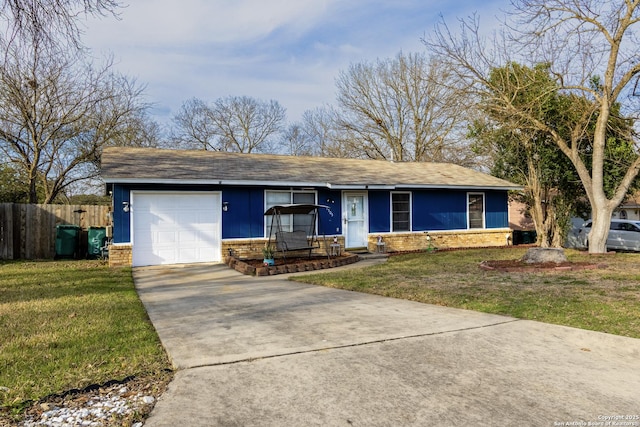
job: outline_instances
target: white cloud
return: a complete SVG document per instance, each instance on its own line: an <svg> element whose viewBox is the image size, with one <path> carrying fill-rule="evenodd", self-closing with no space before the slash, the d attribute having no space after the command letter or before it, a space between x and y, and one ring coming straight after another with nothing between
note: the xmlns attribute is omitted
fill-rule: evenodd
<svg viewBox="0 0 640 427"><path fill-rule="evenodd" d="M263 0L135 0L122 11L120 20L106 18L89 21L84 42L96 52L111 51L116 58L118 69L146 84L149 99L157 103L159 118L164 121L188 98L195 96L206 101L229 95L246 95L262 99L276 99L287 109L289 121L298 120L304 111L334 101L334 78L351 63L393 56L401 50L406 52L424 49L419 37L431 30L441 11L455 7L455 12L448 12L447 20L466 15L477 6L473 0L462 0L453 5L443 0ZM504 7L509 0L487 0ZM483 14L488 14L491 6L482 4Z"/></svg>
<svg viewBox="0 0 640 427"><path fill-rule="evenodd" d="M293 31L302 31L322 18L326 12L327 6L334 2L327 0L273 0L265 1L243 0L221 0L217 1L201 0L137 0L122 10L120 22L115 23L109 19L90 20L88 24L90 27L89 38L93 45L106 44L148 46L164 46L168 48L194 44L207 44L244 43L264 37L279 28L286 27Z"/></svg>

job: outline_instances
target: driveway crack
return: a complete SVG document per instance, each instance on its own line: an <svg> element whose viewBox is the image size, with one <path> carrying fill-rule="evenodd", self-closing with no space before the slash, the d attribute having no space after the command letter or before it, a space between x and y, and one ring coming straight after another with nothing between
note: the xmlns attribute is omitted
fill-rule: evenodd
<svg viewBox="0 0 640 427"><path fill-rule="evenodd" d="M355 343L316 348L305 350L294 351L254 357L249 357L242 359L189 366L178 370L187 370L208 367L231 365L288 356L314 353L323 351L358 347L389 342L433 336L466 331L483 329L521 321L523 319L510 319L503 321L483 325L442 331L395 337L385 338Z"/></svg>

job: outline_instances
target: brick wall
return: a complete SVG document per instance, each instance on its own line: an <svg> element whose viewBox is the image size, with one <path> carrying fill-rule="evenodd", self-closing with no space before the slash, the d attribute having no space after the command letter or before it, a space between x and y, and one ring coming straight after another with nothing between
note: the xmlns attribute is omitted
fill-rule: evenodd
<svg viewBox="0 0 640 427"><path fill-rule="evenodd" d="M229 250L230 248L234 257L239 258L262 259L262 249L268 241L267 239L242 239L240 240L224 240L222 243L222 259L230 255ZM113 267L132 266L132 244L119 244L110 246L109 255L109 266ZM326 254L324 239L320 238L320 248L314 249L311 253L322 255ZM338 242L344 250L344 237L338 237ZM327 237L326 243L329 244L333 243L333 238ZM297 254L307 254L307 251L298 251Z"/></svg>
<svg viewBox="0 0 640 427"><path fill-rule="evenodd" d="M434 231L427 233L431 238L431 245L435 248L461 248L503 246L507 244L507 234L512 242L512 231L508 229L441 231ZM397 252L421 250L426 250L429 246L426 233L422 232L415 233L372 234L368 236L368 250L375 253L378 249L378 235L383 239L385 252ZM237 240L223 240L222 245L222 259L231 255L238 258L262 259L262 249L268 241L267 239L239 239ZM120 245L111 245L109 253L109 266L132 266L132 245L128 244ZM324 239L320 238L320 248L314 249L313 254L326 255ZM338 242L344 251L344 236L338 236ZM326 244L333 243L333 237L327 237ZM306 254L306 251L299 251L298 254Z"/></svg>
<svg viewBox="0 0 640 427"><path fill-rule="evenodd" d="M237 258L259 259L263 257L262 249L267 243L269 239L240 239L236 240L222 240L222 254L223 258L231 255ZM326 255L325 242L323 237L319 237L320 247L313 250L312 254ZM344 237L338 236L338 242L344 250ZM333 242L333 237L326 237L326 244L329 245ZM298 251L299 254L306 254L306 251ZM271 243L275 248L275 241ZM231 248L232 253L228 252Z"/></svg>
<svg viewBox="0 0 640 427"><path fill-rule="evenodd" d="M115 267L132 266L132 244L119 244L117 245L111 245L109 249L109 267Z"/></svg>
<svg viewBox="0 0 640 427"><path fill-rule="evenodd" d="M431 237L431 245L435 248L457 248L499 246L503 246L507 244L507 234L511 243L512 240L512 230L506 229L491 229L451 231L434 231L427 233L422 232L410 233L399 233L375 235L369 235L368 240L368 251L375 252L378 248L377 242L379 235L384 243L385 252L396 252L420 250L426 250L429 246L429 242L427 239L427 235Z"/></svg>

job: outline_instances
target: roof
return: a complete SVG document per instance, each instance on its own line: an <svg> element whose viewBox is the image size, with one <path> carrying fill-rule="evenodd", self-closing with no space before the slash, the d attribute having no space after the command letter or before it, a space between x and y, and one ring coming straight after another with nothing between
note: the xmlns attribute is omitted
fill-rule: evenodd
<svg viewBox="0 0 640 427"><path fill-rule="evenodd" d="M636 191L628 195L627 199L617 208L619 209L636 209L640 208L640 191Z"/></svg>
<svg viewBox="0 0 640 427"><path fill-rule="evenodd" d="M512 183L475 170L447 163L401 162L353 159L276 155L270 154L245 154L213 151L110 147L104 149L102 157L102 177L106 183L202 184L323 187L334 189L384 189L407 188L453 188L514 190L522 187Z"/></svg>

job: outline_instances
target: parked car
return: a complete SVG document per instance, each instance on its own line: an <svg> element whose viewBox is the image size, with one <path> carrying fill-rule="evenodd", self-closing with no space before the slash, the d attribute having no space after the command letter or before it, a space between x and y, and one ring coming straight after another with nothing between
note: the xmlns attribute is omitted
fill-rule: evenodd
<svg viewBox="0 0 640 427"><path fill-rule="evenodd" d="M608 249L634 251L640 251L640 221L613 219L611 223L606 245ZM588 248L588 235L591 230L592 221L588 220L580 229L578 235L578 239L583 247Z"/></svg>

